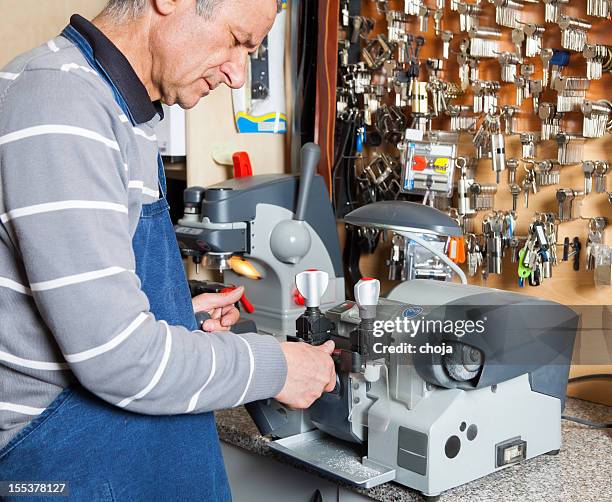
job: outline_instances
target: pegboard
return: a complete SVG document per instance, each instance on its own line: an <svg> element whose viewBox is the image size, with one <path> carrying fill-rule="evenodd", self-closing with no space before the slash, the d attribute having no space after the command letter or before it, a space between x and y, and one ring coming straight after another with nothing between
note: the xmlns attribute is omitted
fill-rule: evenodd
<svg viewBox="0 0 612 502"><path fill-rule="evenodd" d="M610 287L595 287L593 272L585 270L584 257L588 220L578 219L560 223L558 229L558 243L563 243L564 238L578 236L583 244L580 271L574 271L571 262L560 262L553 270L553 275L540 286L519 288L516 264L510 262L509 255L504 258L501 276L490 274L485 283L480 273L469 279L472 284L517 291L571 305L603 305L609 303ZM557 212L556 189L561 188L583 189L584 179L581 165L562 166L560 184L543 188L529 197L529 209L524 209L523 194L519 195L515 234L526 235L528 226L536 212ZM441 29L453 31L455 35L450 45L451 53L440 76L443 80L459 82L459 68L455 54L462 39L469 35L459 30L459 13L451 10L447 0ZM588 33L588 43L612 45L612 23L606 19L586 16L586 0L560 6L564 14L589 20L594 26ZM591 193L575 204L574 213L585 218L603 216L608 218L609 224L605 238L606 245L612 244L612 207L606 194ZM558 25L544 22L544 4L540 3L526 3L521 13L522 21L545 24L542 47L560 48L560 31ZM435 35L433 18L429 19L427 32L420 32L418 18L410 15L408 23L411 34L424 36L426 42L421 51L420 59L442 58L443 42ZM382 242L373 255L362 257L361 270L365 274L383 278L387 276L386 262L390 252L390 244ZM503 30L499 48L503 51L511 51L515 48L511 38L512 29L495 24L495 5L482 1L483 14L479 16L480 26L494 26ZM586 141L584 159L612 161L612 135L608 134L602 138ZM531 99L525 99L518 115L516 130L520 132L540 132L541 123ZM361 15L374 19L375 25L368 38L387 32L386 15L379 10L380 2L362 0ZM502 172L494 207L495 210L512 210L512 197L509 190L507 172ZM609 97L607 90L612 88L612 74L604 73L602 80L592 80L586 99L597 100ZM481 80L500 81L500 63L495 59L482 59L479 68ZM573 52L569 65L563 72L564 76L585 76L586 63L581 53ZM486 158L479 161L476 171L476 180L481 183L495 183L495 174L491 168L491 160ZM582 133L582 112L565 113L563 132ZM513 84L500 82L499 105L515 105L516 88ZM557 145L555 139L538 144L538 159L557 159ZM506 136L506 157L521 158L521 145L517 136ZM459 155L473 156L472 135L463 133L461 137ZM542 78L542 65L540 56L524 59L535 66L534 78ZM433 129L450 130L450 117L434 119ZM556 102L557 92L546 88L540 98L541 102ZM473 104L473 93L469 88L464 95L456 100L455 104ZM404 11L404 1L390 0L385 7L389 10ZM480 233L481 221L490 211L482 211L474 218L474 231ZM516 176L519 184L525 174L520 166ZM422 64L420 80L427 81L427 74ZM363 154L366 158L374 153L366 147ZM433 9L436 3L432 0L426 3ZM393 284L388 282L382 286L387 289Z"/></svg>

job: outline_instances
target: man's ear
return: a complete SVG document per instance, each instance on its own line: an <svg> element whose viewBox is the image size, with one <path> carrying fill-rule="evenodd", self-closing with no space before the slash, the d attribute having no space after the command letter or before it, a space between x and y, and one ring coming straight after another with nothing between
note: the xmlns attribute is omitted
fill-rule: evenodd
<svg viewBox="0 0 612 502"><path fill-rule="evenodd" d="M187 0L151 0L152 6L157 13L161 15L166 16L174 13L178 6L181 1L189 1Z"/></svg>

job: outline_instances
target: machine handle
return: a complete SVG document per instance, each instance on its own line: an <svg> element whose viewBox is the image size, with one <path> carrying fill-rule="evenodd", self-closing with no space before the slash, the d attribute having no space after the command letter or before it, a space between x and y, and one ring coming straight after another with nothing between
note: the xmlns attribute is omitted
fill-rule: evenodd
<svg viewBox="0 0 612 502"><path fill-rule="evenodd" d="M312 143L306 143L301 150L301 173L299 185L299 190L295 220L300 221L304 221L306 212L306 207L312 182L321 157L321 151L319 145Z"/></svg>
<svg viewBox="0 0 612 502"><path fill-rule="evenodd" d="M310 269L296 275L295 280L297 289L304 299L306 307L311 308L318 308L321 304L321 300L327 289L329 281L329 276L326 272Z"/></svg>
<svg viewBox="0 0 612 502"><path fill-rule="evenodd" d="M380 282L376 279L367 277L361 279L354 287L354 294L356 302L359 308L361 319L371 319L376 317L376 308L380 295Z"/></svg>

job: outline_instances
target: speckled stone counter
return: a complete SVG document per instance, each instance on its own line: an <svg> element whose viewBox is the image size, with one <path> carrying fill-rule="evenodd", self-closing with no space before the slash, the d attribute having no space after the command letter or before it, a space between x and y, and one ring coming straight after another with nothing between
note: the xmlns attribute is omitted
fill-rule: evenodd
<svg viewBox="0 0 612 502"><path fill-rule="evenodd" d="M564 420L562 425L563 443L561 453L556 456L542 456L500 471L481 479L443 493L442 501L534 501L612 501L612 431L592 429L582 425ZM289 459L272 453L267 444L269 439L261 436L244 407L216 413L218 429L221 440L259 455L272 455L285 464L292 463ZM369 490L346 487L373 499L386 502L422 500L415 491L394 483L387 483ZM575 399L568 399L565 414L600 422L612 422L612 408ZM305 466L294 464L296 468L313 472Z"/></svg>

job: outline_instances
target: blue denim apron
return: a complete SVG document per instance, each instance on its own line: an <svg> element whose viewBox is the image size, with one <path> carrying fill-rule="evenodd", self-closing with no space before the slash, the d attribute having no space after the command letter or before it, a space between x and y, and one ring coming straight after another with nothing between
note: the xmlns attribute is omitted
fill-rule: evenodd
<svg viewBox="0 0 612 502"><path fill-rule="evenodd" d="M108 404L76 384L63 391L46 410L23 429L0 453L0 480L13 481L65 482L69 484L70 499L80 501L230 501L231 496L222 457L213 414L169 416L150 416L135 414ZM166 198L166 184L162 159L158 156L160 199L154 203L144 206L133 240L137 272L155 317L172 325L182 325L191 330L197 329L189 289L169 213ZM104 77L123 111L134 122L132 115L122 96L94 56L90 44L70 25L61 33L79 48L92 67ZM21 496L14 499L23 502L30 498ZM38 496L31 499L38 502L46 498Z"/></svg>

